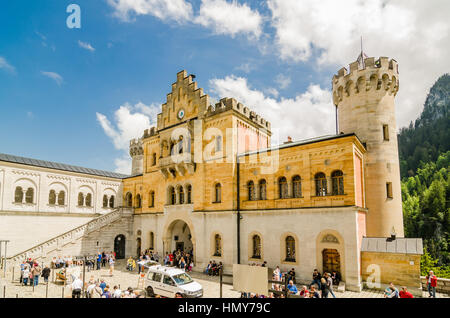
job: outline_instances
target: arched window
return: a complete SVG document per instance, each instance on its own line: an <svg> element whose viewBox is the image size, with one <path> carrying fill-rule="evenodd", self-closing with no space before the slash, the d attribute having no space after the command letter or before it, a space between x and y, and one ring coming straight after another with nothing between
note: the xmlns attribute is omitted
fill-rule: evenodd
<svg viewBox="0 0 450 318"><path fill-rule="evenodd" d="M214 238L214 254L213 256L221 257L222 255L221 237L219 234L216 234Z"/></svg>
<svg viewBox="0 0 450 318"><path fill-rule="evenodd" d="M215 151L218 152L222 151L222 136L218 135L217 137L216 135L216 144Z"/></svg>
<svg viewBox="0 0 450 318"><path fill-rule="evenodd" d="M84 194L80 192L78 195L78 206L84 206Z"/></svg>
<svg viewBox="0 0 450 318"><path fill-rule="evenodd" d="M177 144L178 154L182 154L183 152L183 139L180 139Z"/></svg>
<svg viewBox="0 0 450 318"><path fill-rule="evenodd" d="M107 208L108 204L108 198L106 194L103 196L103 208Z"/></svg>
<svg viewBox="0 0 450 318"><path fill-rule="evenodd" d="M110 208L114 208L115 204L115 197L116 196L112 195L109 200L109 206Z"/></svg>
<svg viewBox="0 0 450 318"><path fill-rule="evenodd" d="M255 200L255 190L254 183L253 181L249 181L247 184L248 196L248 200L250 201Z"/></svg>
<svg viewBox="0 0 450 318"><path fill-rule="evenodd" d="M189 185L187 187L187 204L192 204L192 187L193 186Z"/></svg>
<svg viewBox="0 0 450 318"><path fill-rule="evenodd" d="M56 203L56 194L55 190L50 190L49 195L49 205L55 205Z"/></svg>
<svg viewBox="0 0 450 318"><path fill-rule="evenodd" d="M259 235L254 235L252 238L252 258L259 259L261 259L261 237L260 239Z"/></svg>
<svg viewBox="0 0 450 318"><path fill-rule="evenodd" d="M22 187L16 187L15 192L15 197L14 202L17 203L22 203L23 201L24 194L23 191Z"/></svg>
<svg viewBox="0 0 450 318"><path fill-rule="evenodd" d="M266 181L267 180L264 179L260 180L258 185L259 187L258 191L259 193L259 200L265 200L267 199L266 192Z"/></svg>
<svg viewBox="0 0 450 318"><path fill-rule="evenodd" d="M184 204L184 190L182 186L179 186L178 188L179 204Z"/></svg>
<svg viewBox="0 0 450 318"><path fill-rule="evenodd" d="M60 191L58 195L58 205L63 206L65 205L65 191Z"/></svg>
<svg viewBox="0 0 450 318"><path fill-rule="evenodd" d="M157 156L156 153L153 153L152 158L152 165L155 166L156 164L157 157L156 159Z"/></svg>
<svg viewBox="0 0 450 318"><path fill-rule="evenodd" d="M344 187L343 176L343 172L339 170L336 171L335 171L331 174L332 182L332 194L335 195L343 195L344 193Z"/></svg>
<svg viewBox="0 0 450 318"><path fill-rule="evenodd" d="M26 199L25 197L26 203L31 204L34 202L34 189L32 188L28 188L26 192Z"/></svg>
<svg viewBox="0 0 450 318"><path fill-rule="evenodd" d="M301 180L300 176L297 175L292 178L293 193L293 197L295 198L299 198L302 197Z"/></svg>
<svg viewBox="0 0 450 318"><path fill-rule="evenodd" d="M169 204L173 204L172 205L176 204L176 195L175 188L173 187L169 187Z"/></svg>
<svg viewBox="0 0 450 318"><path fill-rule="evenodd" d="M326 196L327 194L327 182L326 177L324 173L320 172L315 175L316 197L317 196Z"/></svg>
<svg viewBox="0 0 450 318"><path fill-rule="evenodd" d="M153 251L154 247L154 233L152 232L150 232L150 240L149 249L152 249Z"/></svg>
<svg viewBox="0 0 450 318"><path fill-rule="evenodd" d="M291 262L295 262L296 261L295 254L295 239L291 236L287 236L285 240L286 250L286 257L285 261Z"/></svg>
<svg viewBox="0 0 450 318"><path fill-rule="evenodd" d="M280 199L287 198L288 198L288 186L287 181L285 177L280 177L278 180L278 185L279 197Z"/></svg>
<svg viewBox="0 0 450 318"><path fill-rule="evenodd" d="M140 194L137 194L136 199L136 208L140 208L142 207L142 203L141 196Z"/></svg>
<svg viewBox="0 0 450 318"><path fill-rule="evenodd" d="M218 182L215 186L215 202L217 203L221 202L221 184L219 183Z"/></svg>
<svg viewBox="0 0 450 318"><path fill-rule="evenodd" d="M86 198L85 203L87 207L92 207L92 194L90 193L89 192L86 196Z"/></svg>
<svg viewBox="0 0 450 318"><path fill-rule="evenodd" d="M149 195L149 207L154 207L155 205L155 192L153 191L151 191Z"/></svg>
<svg viewBox="0 0 450 318"><path fill-rule="evenodd" d="M132 207L132 195L129 191L126 195L126 206L128 207Z"/></svg>

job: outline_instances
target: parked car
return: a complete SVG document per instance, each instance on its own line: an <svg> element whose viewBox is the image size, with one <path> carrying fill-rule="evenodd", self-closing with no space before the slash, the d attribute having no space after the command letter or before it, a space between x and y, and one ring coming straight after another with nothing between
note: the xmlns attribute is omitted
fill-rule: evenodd
<svg viewBox="0 0 450 318"><path fill-rule="evenodd" d="M157 294L164 297L174 298L177 293L181 294L183 297L194 298L203 297L203 289L201 285L193 280L186 272L180 269L166 266L157 265L155 266L150 266L148 272L146 279L146 291L148 296L153 297Z"/></svg>

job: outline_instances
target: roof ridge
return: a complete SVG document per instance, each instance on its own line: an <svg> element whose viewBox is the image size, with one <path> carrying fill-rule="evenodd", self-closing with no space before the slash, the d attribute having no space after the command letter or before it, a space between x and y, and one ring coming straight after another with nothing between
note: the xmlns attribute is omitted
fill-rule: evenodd
<svg viewBox="0 0 450 318"><path fill-rule="evenodd" d="M103 170L61 163L50 161L19 156L2 153L0 153L0 161L9 162L27 165L31 166L47 168L57 170L73 172L77 173L93 175L114 178L121 179L129 177L129 175Z"/></svg>

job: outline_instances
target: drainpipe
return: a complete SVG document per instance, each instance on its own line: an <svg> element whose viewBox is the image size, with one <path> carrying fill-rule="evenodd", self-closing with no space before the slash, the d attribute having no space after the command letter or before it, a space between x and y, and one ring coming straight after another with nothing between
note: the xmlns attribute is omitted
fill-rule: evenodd
<svg viewBox="0 0 450 318"><path fill-rule="evenodd" d="M239 158L237 154L236 168L237 170L237 264L240 264L240 222L241 218L240 211L240 167Z"/></svg>
<svg viewBox="0 0 450 318"><path fill-rule="evenodd" d="M240 222L241 218L240 211L240 173L239 152L239 127L237 127L237 133L236 131L237 141L236 163L237 175L237 226L237 264L240 264L240 247L241 249L240 242Z"/></svg>

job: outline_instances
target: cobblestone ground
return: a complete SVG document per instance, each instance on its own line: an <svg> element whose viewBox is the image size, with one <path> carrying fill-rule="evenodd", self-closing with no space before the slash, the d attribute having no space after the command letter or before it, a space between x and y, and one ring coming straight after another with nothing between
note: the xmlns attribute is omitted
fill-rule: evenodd
<svg viewBox="0 0 450 318"><path fill-rule="evenodd" d="M69 286L65 286L60 282L55 283L52 280L54 270L53 269L48 286L44 283L42 278L40 278L40 284L34 288L34 292L32 286L20 286L18 278L19 276L18 269L15 269L15 278L12 282L12 272L7 273L6 288L6 298L45 298L47 294L48 298L71 298L71 290ZM100 271L95 270L90 272L86 271L86 282L93 276L96 279L104 279L111 289L115 285L119 285L122 290L131 287L136 290L137 289L139 276L136 271L130 272L126 270L124 264L118 263L112 277L109 274L109 267L103 267ZM199 273L194 272L190 275L203 286L205 298L218 298L220 294L219 287L219 277L212 277ZM360 293L348 291L341 293L335 291L336 298L383 298L383 293L380 291L368 290L364 290ZM223 284L223 298L236 298L240 297L240 293L234 290L230 284ZM0 294L2 298L3 296L5 281L2 277ZM437 298L448 297L447 295L437 294ZM424 291L423 296L428 298L428 293ZM76 268L72 270L83 272L80 269Z"/></svg>

